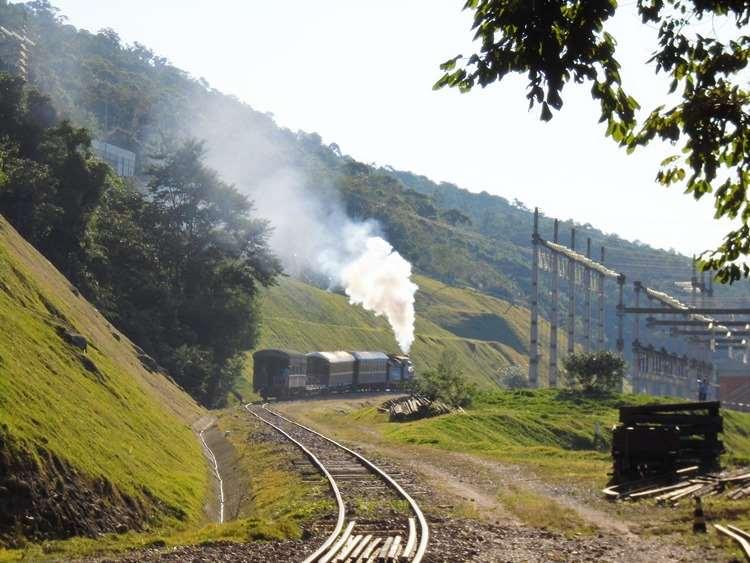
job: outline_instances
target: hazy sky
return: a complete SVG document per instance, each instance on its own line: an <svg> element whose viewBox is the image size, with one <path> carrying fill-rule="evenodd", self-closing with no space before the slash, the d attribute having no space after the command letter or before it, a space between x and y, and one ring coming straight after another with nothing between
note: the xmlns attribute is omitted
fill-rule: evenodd
<svg viewBox="0 0 750 563"><path fill-rule="evenodd" d="M317 133L359 160L406 169L474 191L485 191L539 207L547 215L574 219L629 238L691 254L719 242L725 228L712 219L712 201L697 203L677 189L668 190L653 183L659 162L674 151L670 146L656 147L628 156L603 135L596 108L586 88L566 89L564 110L546 125L538 121L538 109L528 113L523 79L515 79L461 96L457 91L432 91L441 62L459 53L471 53L470 13L460 11L464 0L289 0L272 2L253 0L52 0L73 25L94 31L112 26L126 42L139 41L195 76L207 79L213 87L242 99L256 109L273 113L281 126ZM634 2L626 1L611 30L618 38L626 87L647 100L658 101L665 89L645 65L654 42L655 30L642 27L634 12Z"/></svg>

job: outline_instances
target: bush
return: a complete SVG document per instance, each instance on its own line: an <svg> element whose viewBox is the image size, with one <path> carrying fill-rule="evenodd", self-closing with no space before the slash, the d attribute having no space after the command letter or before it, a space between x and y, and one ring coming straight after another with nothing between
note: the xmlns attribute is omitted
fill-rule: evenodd
<svg viewBox="0 0 750 563"><path fill-rule="evenodd" d="M601 351L590 353L575 353L566 357L563 363L567 375L568 383L571 387L577 387L588 393L597 392L611 392L620 388L626 369L626 363L620 356L610 352Z"/></svg>
<svg viewBox="0 0 750 563"><path fill-rule="evenodd" d="M453 407L465 407L471 403L476 390L473 384L467 383L459 366L456 353L451 351L444 351L436 369L425 372L418 376L415 383L416 391L432 400L439 400Z"/></svg>
<svg viewBox="0 0 750 563"><path fill-rule="evenodd" d="M529 382L527 370L520 366L514 365L510 365L499 369L496 378L500 386L509 389L526 389L531 387Z"/></svg>

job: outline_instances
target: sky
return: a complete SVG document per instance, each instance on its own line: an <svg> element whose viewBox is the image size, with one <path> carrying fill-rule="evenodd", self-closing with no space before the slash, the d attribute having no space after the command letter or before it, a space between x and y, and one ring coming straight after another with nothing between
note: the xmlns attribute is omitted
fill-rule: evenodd
<svg viewBox="0 0 750 563"><path fill-rule="evenodd" d="M472 54L471 13L462 11L463 0L287 0L283 1L237 0L51 0L74 26L94 31L111 26L124 41L142 43L195 77L204 77L213 87L242 100L258 110L272 113L280 126L319 133L326 143L336 142L344 152L359 160L421 173L437 181L449 181L474 192L485 191L538 208L546 215L586 223L621 236L690 255L718 244L729 225L714 220L711 198L696 202L677 188L665 189L654 182L659 162L676 151L669 145L653 146L629 156L606 137L587 87L569 86L564 93L564 109L549 124L538 121L538 108L528 112L524 79L517 77L464 95L452 90L432 91L432 84L440 77L439 63L458 54ZM645 64L655 43L656 31L640 24L632 1L625 1L609 29L617 39L625 86L649 107L662 102L667 85Z"/></svg>

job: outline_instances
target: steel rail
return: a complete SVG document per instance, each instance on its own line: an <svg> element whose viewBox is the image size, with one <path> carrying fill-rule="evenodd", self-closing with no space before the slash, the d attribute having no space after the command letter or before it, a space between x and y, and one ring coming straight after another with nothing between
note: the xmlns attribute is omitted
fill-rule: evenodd
<svg viewBox="0 0 750 563"><path fill-rule="evenodd" d="M750 536L745 532L733 526L729 526L725 527L714 523L716 530L736 541L742 549L745 555L746 560L750 562Z"/></svg>
<svg viewBox="0 0 750 563"><path fill-rule="evenodd" d="M373 471L379 475L387 484L393 488L403 497L407 500L416 516L419 523L421 534L420 532L419 544L415 553L411 560L412 563L420 563L425 554L429 538L429 527L422 511L414 500L399 484L380 468L358 453L314 430L284 416L268 408L268 404L264 404L262 408L271 414L287 422L305 430L323 439L354 456Z"/></svg>
<svg viewBox="0 0 750 563"><path fill-rule="evenodd" d="M345 504L335 481L327 469L317 457L308 449L302 444L281 428L261 417L250 409L250 404L245 404L245 409L259 420L273 428L283 435L303 451L308 458L313 462L324 475L328 481L331 489L335 496L338 507L338 515L336 525L333 531L326 540L316 551L305 559L302 563L312 563L327 551L336 540L343 529L345 517ZM265 409L265 404L262 408L271 414L275 414Z"/></svg>

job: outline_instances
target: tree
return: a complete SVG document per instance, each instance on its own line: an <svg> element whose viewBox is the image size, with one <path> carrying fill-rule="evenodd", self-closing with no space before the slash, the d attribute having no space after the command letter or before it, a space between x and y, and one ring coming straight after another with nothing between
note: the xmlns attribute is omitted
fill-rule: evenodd
<svg viewBox="0 0 750 563"><path fill-rule="evenodd" d="M475 386L467 382L458 363L458 357L454 351L445 350L442 354L436 369L427 371L418 375L416 382L417 391L432 400L440 400L451 406L467 406L471 403L475 390Z"/></svg>
<svg viewBox="0 0 750 563"><path fill-rule="evenodd" d="M150 179L146 195L120 181L105 194L92 224L89 240L88 285L97 305L150 355L166 368L172 377L196 399L208 406L220 406L243 368L243 353L257 345L259 321L257 295L259 287L271 285L280 270L277 260L270 254L267 243L268 223L253 218L251 203L232 186L223 182L216 172L205 166L203 144L190 139L182 145L160 156L149 169Z"/></svg>
<svg viewBox="0 0 750 563"><path fill-rule="evenodd" d="M445 221L454 226L463 225L471 225L471 219L464 214L460 211L456 209L449 209L441 214L441 216Z"/></svg>
<svg viewBox="0 0 750 563"><path fill-rule="evenodd" d="M84 260L84 244L89 222L103 194L109 185L108 166L95 158L91 151L91 138L86 130L72 126L68 121L59 121L50 100L32 88L25 88L22 80L0 72L0 148L0 170L5 180L0 185L0 210L22 234L71 279L79 282Z"/></svg>
<svg viewBox="0 0 750 563"><path fill-rule="evenodd" d="M704 269L718 269L718 280L730 283L750 274L750 264L736 262L750 253L750 203L747 196L750 177L750 92L746 87L746 71L750 57L750 36L742 32L750 20L750 3L742 0L640 0L634 3L644 25L658 26L658 42L648 63L671 79L668 97L642 120L637 117L639 103L623 89L613 36L605 30L618 8L617 0L466 0L465 9L473 10L475 36L481 43L480 51L466 58L459 55L442 64L443 75L434 88L455 87L464 92L501 81L509 74L527 74L529 106L541 105L540 119L548 122L563 105L562 92L569 81L591 84L591 97L600 104L600 121L607 123L606 135L630 152L657 139L671 142L681 151L664 159L656 178L662 185L682 184L697 200L711 192L715 201L716 217L741 218L741 226L728 232L720 247L702 256ZM694 22L720 17L727 40L697 34ZM679 91L679 101L673 102L673 93Z"/></svg>
<svg viewBox="0 0 750 563"><path fill-rule="evenodd" d="M603 392L612 392L620 387L626 368L625 361L618 355L605 351L589 353L576 353L568 355L562 362L567 375L569 385L582 388L584 392L590 393Z"/></svg>

